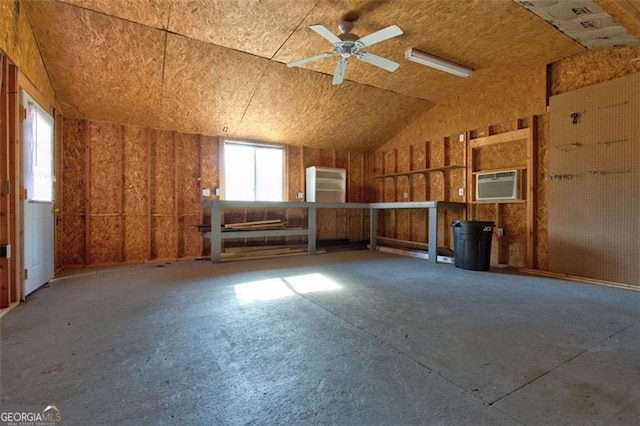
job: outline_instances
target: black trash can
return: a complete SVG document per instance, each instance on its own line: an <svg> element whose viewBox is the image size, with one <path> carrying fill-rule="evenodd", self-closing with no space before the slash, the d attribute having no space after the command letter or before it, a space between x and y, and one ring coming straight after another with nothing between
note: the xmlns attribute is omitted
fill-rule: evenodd
<svg viewBox="0 0 640 426"><path fill-rule="evenodd" d="M491 244L493 232L494 222L476 221L455 221L450 224L454 230L454 252L455 266L463 269L485 271L490 270Z"/></svg>

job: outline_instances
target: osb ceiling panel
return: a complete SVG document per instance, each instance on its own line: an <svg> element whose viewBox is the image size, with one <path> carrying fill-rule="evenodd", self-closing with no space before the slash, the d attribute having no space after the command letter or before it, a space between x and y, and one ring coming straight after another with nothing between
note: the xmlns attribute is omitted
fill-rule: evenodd
<svg viewBox="0 0 640 426"><path fill-rule="evenodd" d="M546 64L585 50L581 46L552 28L549 24L508 0L479 0L457 1L429 0L399 0L391 2L363 1L337 2L321 1L273 59L285 63L329 50L332 45L308 28L311 24L320 24L337 33L337 28L344 10L365 10L367 14L356 20L353 32L361 37L392 24L398 25L403 31L403 35L372 46L368 51L401 63L397 72L390 73L354 59L350 61L346 74L346 79L395 91L407 95L442 103L454 94L468 91L471 87L490 83L493 71L525 63ZM404 52L411 47L475 69L477 73L471 79L464 79L404 60ZM306 64L306 68L333 75L336 59L328 58Z"/></svg>
<svg viewBox="0 0 640 426"><path fill-rule="evenodd" d="M150 0L146 1L136 0L56 0L90 10L117 17L130 21L139 23L153 27L166 29L168 24L169 15L171 10L171 3L165 0Z"/></svg>
<svg viewBox="0 0 640 426"><path fill-rule="evenodd" d="M506 85L515 75L585 50L585 49L510 0L477 0L457 1L435 0L356 1L346 0L196 0L51 0L43 1L23 1L64 115L217 135L226 127L228 136L329 148L375 149L434 103L446 104L494 90L496 80ZM370 47L370 51L401 63L400 69L393 74L353 59L349 65L344 85L335 87L330 84L336 60L326 59L288 70L284 63L331 49L331 45L307 27L320 23L334 32L344 16L355 20L354 33L363 36L395 23L405 31L403 35ZM404 51L412 47L476 69L472 78L464 79L404 60Z"/></svg>
<svg viewBox="0 0 640 426"><path fill-rule="evenodd" d="M232 133L240 121L243 113L259 81L264 69L271 61L248 54L227 49L214 45L170 34L167 41L162 107L161 111L162 127L189 132L219 134L226 125Z"/></svg>
<svg viewBox="0 0 640 426"><path fill-rule="evenodd" d="M53 1L25 2L49 74L63 111L68 117L89 117L95 119L154 126L157 122L162 84L163 57L166 36L163 32L140 25Z"/></svg>
<svg viewBox="0 0 640 426"><path fill-rule="evenodd" d="M349 82L336 86L331 85L331 77L299 69L292 71L282 64L271 62L265 73L236 133L240 137L264 140L264 134L271 135L268 141L322 148L336 148L359 150L366 150L373 146L379 146L431 106L428 102L372 87Z"/></svg>
<svg viewBox="0 0 640 426"><path fill-rule="evenodd" d="M170 31L215 44L269 58L273 56L313 7L317 0L297 0L293 2L289 0L202 0L185 2L178 0L172 9L169 27Z"/></svg>

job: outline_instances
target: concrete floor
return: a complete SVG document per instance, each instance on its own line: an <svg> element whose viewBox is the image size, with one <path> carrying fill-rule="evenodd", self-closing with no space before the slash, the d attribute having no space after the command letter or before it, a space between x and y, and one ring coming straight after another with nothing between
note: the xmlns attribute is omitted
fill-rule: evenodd
<svg viewBox="0 0 640 426"><path fill-rule="evenodd" d="M1 404L54 404L60 409L64 424L364 424L640 424L640 292L499 272L464 271L449 265L433 265L423 260L365 251L223 264L189 261L77 272L40 290L1 320Z"/></svg>

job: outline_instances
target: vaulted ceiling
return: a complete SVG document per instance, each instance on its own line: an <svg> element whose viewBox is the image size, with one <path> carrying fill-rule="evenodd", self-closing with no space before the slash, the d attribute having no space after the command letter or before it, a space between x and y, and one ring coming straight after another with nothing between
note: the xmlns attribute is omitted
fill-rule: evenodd
<svg viewBox="0 0 640 426"><path fill-rule="evenodd" d="M24 3L62 112L69 117L84 118L297 145L360 150L375 149L436 103L451 102L461 95L489 90L495 82L583 51L583 47L511 0L406 0L384 1L316 0L49 0ZM370 47L369 51L402 64L394 74L355 60L349 63L344 84L334 87L331 82L336 59L329 58L307 64L301 68L287 68L287 62L329 50L331 45L308 28L319 23L338 33L337 25L345 16L355 20L354 32L362 36L396 23L405 34ZM404 51L412 47L476 69L472 77L465 79L404 60Z"/></svg>

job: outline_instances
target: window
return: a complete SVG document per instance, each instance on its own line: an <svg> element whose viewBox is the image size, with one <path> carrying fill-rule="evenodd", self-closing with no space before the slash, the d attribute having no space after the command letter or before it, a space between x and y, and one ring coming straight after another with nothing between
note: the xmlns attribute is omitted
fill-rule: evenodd
<svg viewBox="0 0 640 426"><path fill-rule="evenodd" d="M225 200L283 201L283 178L284 152L283 147L267 145L238 141L225 141L224 146L225 188Z"/></svg>
<svg viewBox="0 0 640 426"><path fill-rule="evenodd" d="M23 91L23 103L27 109L26 118L23 123L23 133L25 138L24 173L26 191L28 201L52 202L54 197L53 190L53 118L43 110Z"/></svg>

